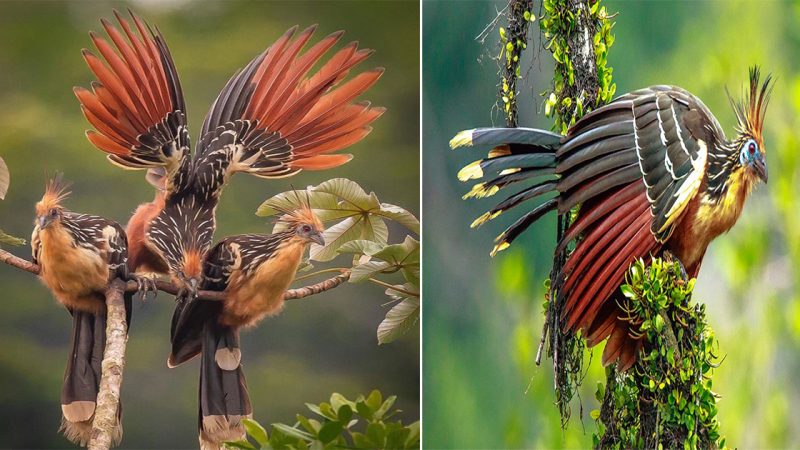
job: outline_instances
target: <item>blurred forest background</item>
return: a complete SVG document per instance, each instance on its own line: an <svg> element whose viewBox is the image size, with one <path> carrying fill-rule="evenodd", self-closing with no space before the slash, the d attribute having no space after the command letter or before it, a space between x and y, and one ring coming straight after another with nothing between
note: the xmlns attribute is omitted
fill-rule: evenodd
<svg viewBox="0 0 800 450"><path fill-rule="evenodd" d="M88 85L92 78L81 57L80 48L91 47L88 30L101 31L100 17L112 18L112 8L131 7L164 33L181 76L194 144L205 112L230 76L290 27L319 23L315 41L339 28L347 31L342 44L358 39L361 46L378 50L360 69L384 66L387 73L363 98L388 108L371 135L351 149L357 158L335 171L304 173L287 180L267 181L239 174L226 190L219 208L217 237L248 232L268 232L272 227L253 214L260 203L276 193L344 176L377 193L382 201L400 205L419 215L419 5L415 2L251 2L142 0L137 2L0 2L0 153L11 170L11 188L5 201L0 202L0 225L7 233L28 238L32 227L33 203L41 196L47 176L60 169L74 184L69 209L98 214L126 223L136 204L152 199L153 189L144 182L144 172L125 172L111 165L83 136L87 126L71 87ZM296 413L305 411L304 403L326 401L335 390L350 398L378 387L386 396L397 393L405 423L419 418L419 334L417 329L387 346L377 346L376 329L388 309L383 291L377 286L347 284L332 291L303 300L289 302L283 314L243 334L244 360L256 419L266 425L275 422L294 423ZM69 442L56 433L60 419L59 393L65 364L70 320L34 276L4 265L0 267L2 294L0 369L0 448L64 448ZM174 305L169 295L161 293L158 300L135 304L122 392L125 435L122 448L196 448L198 362L167 370L169 323ZM29 247L8 249L29 259Z"/></svg>
<svg viewBox="0 0 800 450"><path fill-rule="evenodd" d="M582 389L583 410L575 402L568 430L561 432L553 390L552 361L534 362L542 323L543 283L548 274L555 242L555 216L538 222L510 248L491 260L489 254L494 237L517 217L496 220L477 231L468 229L470 222L493 204L491 200L463 202L459 198L472 186L457 182L456 171L482 154L474 149L449 150L448 142L459 130L505 123L493 108L497 90L498 30L492 31L484 46L474 40L507 2L425 1L423 7L424 214L424 364L424 446L428 448L590 448L595 425L588 413L599 406L594 398L597 382L605 380L598 347ZM796 200L800 187L800 1L620 1L602 1L615 16L615 41L608 56L619 94L654 84L676 84L703 98L731 136L736 121L725 94L726 85L736 97L747 80L747 68L755 63L778 78L765 126L770 183L758 187L733 230L712 243L696 285L695 300L707 303L708 318L718 337L723 364L714 373L714 389L720 396L719 417L728 445L741 448L797 448L800 444L800 416L791 411L800 401L797 373L800 367L800 209ZM552 83L552 55L544 48L536 22L521 70L526 79L519 97L520 125L549 129L553 122L544 116L541 95ZM540 2L535 1L534 15L540 16Z"/></svg>

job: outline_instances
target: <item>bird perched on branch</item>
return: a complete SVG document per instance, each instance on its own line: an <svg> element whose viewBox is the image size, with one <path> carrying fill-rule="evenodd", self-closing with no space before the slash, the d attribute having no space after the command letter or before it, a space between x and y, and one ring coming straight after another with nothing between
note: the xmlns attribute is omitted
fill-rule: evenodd
<svg viewBox="0 0 800 450"><path fill-rule="evenodd" d="M73 319L70 353L61 393L62 411L62 430L68 439L80 445L85 445L89 442L101 375L101 369L106 337L106 318L105 295L109 282L118 277L124 280L131 278L127 269L127 244L125 232L119 224L101 217L71 212L63 207L62 202L68 196L67 187L58 175L50 181L42 198L36 205L36 218L31 240L33 261L40 266L40 278L51 291L58 302L67 308ZM113 441L119 443L123 431L119 422L114 430ZM125 294L128 324L130 320L131 295Z"/></svg>
<svg viewBox="0 0 800 450"><path fill-rule="evenodd" d="M252 327L264 318L279 313L284 303L284 294L294 279L304 253L310 243L325 244L322 237L323 225L310 208L306 206L298 210L288 211L279 219L279 226L272 235L249 234L226 237L209 252L204 264L203 289L225 292L225 300L220 302L206 301L190 297L179 303L173 317L171 334L172 350L167 363L172 368L200 354L200 404L199 425L201 449L218 448L222 442L243 437L244 431L240 420L253 414L240 361L239 330L244 327Z"/></svg>
<svg viewBox="0 0 800 450"><path fill-rule="evenodd" d="M264 178L280 178L293 175L302 170L321 170L336 167L349 161L352 155L335 153L360 141L371 131L370 124L384 112L384 108L372 107L369 102L352 102L379 79L383 72L382 67L362 72L345 81L351 69L369 57L373 51L358 48L357 43L350 43L337 52L315 72L310 71L342 37L343 32L332 33L302 53L317 27L313 26L297 34L297 27L292 28L230 79L213 104L204 121L195 154L190 153L184 100L176 70L163 36L132 13L133 26L116 12L121 31L106 20L101 21L114 46L92 33L92 38L103 60L87 50L82 51L87 63L99 81L92 83L92 91L76 87L75 92L88 121L96 128L86 135L96 147L108 154L110 161L127 169L148 169L147 178L157 189L154 201L140 205L127 226L131 248L130 266L134 269L170 274L175 282L193 291L200 282L203 258L211 244L215 225L215 211L222 189L233 173L243 172Z"/></svg>
<svg viewBox="0 0 800 450"><path fill-rule="evenodd" d="M618 306L623 297L619 288L631 263L640 257L646 261L666 251L678 258L690 276L696 277L707 247L714 238L729 230L740 216L745 200L759 181L767 182L766 151L762 135L765 114L771 91L770 76L761 84L758 67L750 69L749 91L741 103L730 99L738 120L736 135L728 140L716 118L700 99L678 86L655 86L626 94L586 115L569 129L566 136L529 128L481 128L463 131L451 140L451 147L476 146L492 148L487 157L463 168L458 175L461 180L484 179L463 197L483 198L510 186L538 180L511 195L473 222L474 228L532 199L554 193L553 197L529 210L497 238L492 254L508 247L525 229L552 210L563 216L577 210L577 218L571 223L556 248L557 255L574 243L574 248L563 267L554 274L561 314L559 322L565 332L581 332L591 347L609 338L602 355L604 365L618 360L621 371L633 366L642 344L632 326L636 319L626 318Z"/></svg>

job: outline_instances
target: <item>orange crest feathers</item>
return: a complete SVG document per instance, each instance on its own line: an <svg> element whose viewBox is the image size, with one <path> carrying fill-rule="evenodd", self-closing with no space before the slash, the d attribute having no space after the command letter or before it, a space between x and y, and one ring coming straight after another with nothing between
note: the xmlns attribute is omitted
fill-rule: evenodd
<svg viewBox="0 0 800 450"><path fill-rule="evenodd" d="M40 216L43 215L53 208L64 208L60 203L69 196L70 191L68 191L69 183L64 180L62 173L57 173L47 184L45 192L41 200L36 205L36 214Z"/></svg>
<svg viewBox="0 0 800 450"><path fill-rule="evenodd" d="M302 224L310 224L315 227L318 231L323 231L324 227L321 221L313 211L310 204L310 197L307 190L305 199L301 198L299 191L294 190L298 203L300 206L294 209L278 209L282 214L277 221L285 224L288 228L292 229Z"/></svg>
<svg viewBox="0 0 800 450"><path fill-rule="evenodd" d="M749 135L761 142L764 119L774 83L772 83L772 77L769 73L763 83L760 83L760 67L754 66L749 69L749 91L747 96L740 101L735 101L728 95L737 117L739 133Z"/></svg>

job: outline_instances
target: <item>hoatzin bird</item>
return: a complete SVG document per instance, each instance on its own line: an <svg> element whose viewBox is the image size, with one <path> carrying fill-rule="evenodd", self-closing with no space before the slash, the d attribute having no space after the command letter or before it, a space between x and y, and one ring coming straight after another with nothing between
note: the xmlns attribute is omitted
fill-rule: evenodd
<svg viewBox="0 0 800 450"><path fill-rule="evenodd" d="M126 280L139 277L130 276L127 267L127 244L125 232L119 224L102 217L76 213L66 210L61 203L69 195L61 178L57 175L48 185L43 197L36 205L36 218L31 240L33 259L40 267L40 278L51 291L58 302L67 308L73 319L70 353L65 373L61 396L63 420L61 428L67 438L77 444L86 445L89 440L101 375L101 363L105 347L106 329L105 292L110 281L118 277ZM113 440L118 444L122 434L122 426L118 423L114 430ZM127 319L130 324L131 294L125 294ZM121 408L118 412L118 421L121 416Z"/></svg>
<svg viewBox="0 0 800 450"><path fill-rule="evenodd" d="M104 19L102 24L114 45L93 34L92 38L105 63L87 50L82 51L87 63L99 82L92 83L92 91L80 88L74 89L84 113L96 131L87 131L87 137L96 147L107 153L111 162L127 169L148 169L147 178L157 189L154 201L139 206L128 224L130 267L135 270L170 274L175 282L193 291L201 278L202 260L211 243L215 226L215 211L222 189L233 173L242 172L265 178L278 178L290 176L302 170L321 170L336 167L349 161L352 155L335 153L363 139L371 130L369 125L385 111L366 102L353 103L354 99L371 87L383 73L382 67L363 72L342 83L352 68L370 56L372 51L358 48L355 42L346 45L311 75L310 70L342 38L343 32L333 33L302 53L316 27L311 27L297 34L297 27L292 28L230 79L213 104L204 121L195 154L191 156L182 90L172 58L162 35L130 12L133 25L115 12L121 31Z"/></svg>
<svg viewBox="0 0 800 450"><path fill-rule="evenodd" d="M524 230L551 210L564 215L579 207L578 215L557 244L556 255L574 242L575 247L563 267L554 275L562 310L561 325L564 332L580 332L591 347L609 338L602 355L604 365L618 360L621 371L633 366L642 343L630 334L631 323L622 318L618 302L623 298L619 288L631 263L637 258L647 260L666 251L677 257L691 278L696 276L710 241L731 228L741 214L745 200L759 180L768 181L762 130L771 89L770 76L761 84L757 67L750 70L749 95L741 102L730 101L739 120L735 138L727 140L719 123L702 101L682 88L671 86L654 86L626 94L586 115L569 129L566 136L531 128L482 128L463 131L451 140L451 147L474 146L491 147L488 157L465 166L458 175L461 180L485 179L463 197L489 197L504 188L531 180L539 180L502 201L473 222L473 228L524 202L553 192L554 196L529 211L497 237L492 254L509 246Z"/></svg>
<svg viewBox="0 0 800 450"><path fill-rule="evenodd" d="M208 253L204 266L203 289L226 292L225 301L218 302L189 298L178 306L173 317L171 334L173 347L168 360L169 367L174 367L200 354L199 431L201 448L218 448L223 441L241 438L244 434L241 418L251 416L252 412L243 371L240 364L239 330L244 327L252 327L264 318L279 313L284 303L283 295L294 279L303 255L310 243L325 244L322 237L323 225L307 205L299 210L288 211L279 219L282 226L272 235L249 234L226 237Z"/></svg>

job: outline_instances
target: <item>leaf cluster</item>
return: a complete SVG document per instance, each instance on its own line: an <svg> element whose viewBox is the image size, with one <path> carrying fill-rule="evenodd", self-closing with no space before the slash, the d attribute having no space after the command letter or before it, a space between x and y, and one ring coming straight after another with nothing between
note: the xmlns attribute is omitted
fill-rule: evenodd
<svg viewBox="0 0 800 450"><path fill-rule="evenodd" d="M393 408L397 396L390 396L384 400L379 390L373 390L367 397L361 395L352 401L337 393L332 394L329 402L306 405L313 415L309 417L297 413L297 420L292 426L280 423L272 424L270 433L255 420L243 419L248 436L244 439L225 443L226 447L245 450L288 448L295 449L331 449L340 448L363 449L415 449L420 447L420 425L418 421L406 425L398 420L389 420L401 411Z"/></svg>
<svg viewBox="0 0 800 450"><path fill-rule="evenodd" d="M611 31L614 25L605 7L598 0L591 5L588 10L570 8L568 0L543 0L544 13L539 22L540 28L547 42L545 46L552 54L555 66L552 90L543 94L546 98L545 105L545 114L549 117L555 115L554 130L564 134L578 120L591 110L612 100L616 89L612 76L613 69L608 66L607 54L614 41L614 37ZM588 19L594 31L592 39L597 75L598 91L590 93L576 92L575 85L577 75L574 70L568 40L574 33L579 32L578 19L579 14L588 14ZM587 103L587 99L594 100Z"/></svg>
<svg viewBox="0 0 800 450"><path fill-rule="evenodd" d="M592 417L598 421L598 431L594 438L595 446L603 448L723 448L726 440L720 435L717 417L717 397L712 390L711 372L718 364L718 344L706 320L705 305L693 302L691 296L695 280L685 280L678 262L654 259L648 267L641 259L632 265L622 290L625 299L621 302L624 318L632 324L633 333L645 342L638 361L628 372L621 374L611 373L607 386L598 385L597 398L604 403L601 410L592 411Z"/></svg>
<svg viewBox="0 0 800 450"><path fill-rule="evenodd" d="M389 343L401 336L418 322L420 307L420 242L409 234L404 235L402 242L391 244L389 237L388 220L397 223L413 234L420 235L420 222L413 214L400 206L381 202L373 191L368 193L354 181L337 177L306 189L283 192L265 201L255 213L260 216L272 216L308 205L326 226L323 236L326 245L312 244L309 256L310 261L328 262L343 254L352 256L351 267L341 268L350 270L350 283L370 282L384 288L392 307L378 328L377 333L378 343ZM273 231L279 231L284 225L279 220Z"/></svg>

